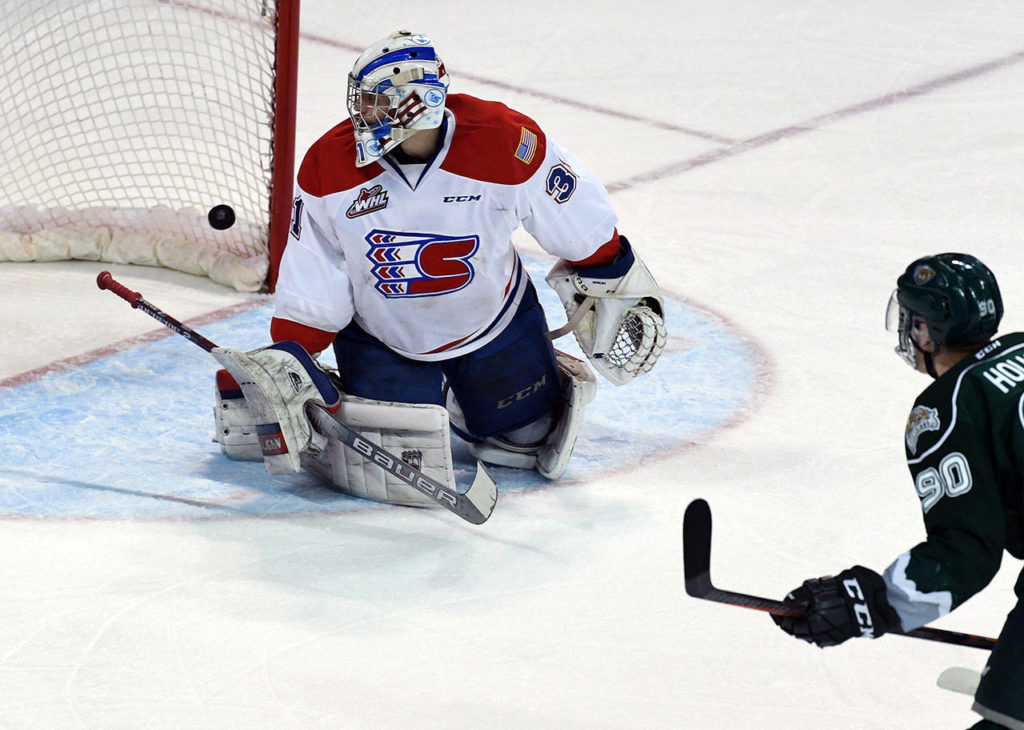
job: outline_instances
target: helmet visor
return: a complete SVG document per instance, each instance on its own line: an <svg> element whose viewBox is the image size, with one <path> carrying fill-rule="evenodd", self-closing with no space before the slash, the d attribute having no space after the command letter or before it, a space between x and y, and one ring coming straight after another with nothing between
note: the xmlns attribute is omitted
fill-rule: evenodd
<svg viewBox="0 0 1024 730"><path fill-rule="evenodd" d="M921 317L912 313L898 301L898 290L893 290L886 311L886 331L898 334L898 343L895 349L896 354L913 368L917 369L917 363L915 353L917 337L922 334L925 323Z"/></svg>

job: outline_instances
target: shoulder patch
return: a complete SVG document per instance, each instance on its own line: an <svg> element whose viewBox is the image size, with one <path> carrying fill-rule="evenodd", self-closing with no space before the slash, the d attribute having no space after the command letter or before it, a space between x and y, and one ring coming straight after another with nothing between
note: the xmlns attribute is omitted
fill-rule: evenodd
<svg viewBox="0 0 1024 730"><path fill-rule="evenodd" d="M914 407L909 416L906 427L905 438L907 446L911 453L916 455L918 440L922 433L929 431L938 431L941 427L938 410L921 405Z"/></svg>
<svg viewBox="0 0 1024 730"><path fill-rule="evenodd" d="M527 182L537 171L547 155L545 134L533 120L499 102L485 101L463 94L450 94L447 101L447 109L454 116L455 129L450 147L439 168L449 173L487 183L517 185Z"/></svg>
<svg viewBox="0 0 1024 730"><path fill-rule="evenodd" d="M519 143L514 155L518 159L525 164L529 165L532 161L536 152L537 146L537 135L525 126L521 128L521 133Z"/></svg>

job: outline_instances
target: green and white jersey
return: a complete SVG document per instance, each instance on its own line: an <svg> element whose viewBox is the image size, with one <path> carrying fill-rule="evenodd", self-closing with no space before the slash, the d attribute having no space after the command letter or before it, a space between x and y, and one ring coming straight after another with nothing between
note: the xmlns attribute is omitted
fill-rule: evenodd
<svg viewBox="0 0 1024 730"><path fill-rule="evenodd" d="M923 510L928 539L897 558L884 572L889 603L898 612L904 631L916 629L951 611L987 585L998 571L1004 549L1016 558L1024 558L1024 333L1011 333L992 342L939 377L917 399L908 420L905 436L907 461Z"/></svg>

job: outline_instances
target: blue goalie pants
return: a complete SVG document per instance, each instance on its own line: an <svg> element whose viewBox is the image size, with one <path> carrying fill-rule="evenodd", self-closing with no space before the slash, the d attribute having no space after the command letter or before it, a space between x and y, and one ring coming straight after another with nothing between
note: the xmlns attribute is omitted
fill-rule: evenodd
<svg viewBox="0 0 1024 730"><path fill-rule="evenodd" d="M445 405L442 384L446 379L465 416L466 437L480 439L510 432L557 411L561 402L561 385L553 348L546 336L547 323L531 281L512 321L496 338L474 352L448 360L429 362L411 360L396 353L353 322L338 334L333 344L345 393L366 398L397 402Z"/></svg>

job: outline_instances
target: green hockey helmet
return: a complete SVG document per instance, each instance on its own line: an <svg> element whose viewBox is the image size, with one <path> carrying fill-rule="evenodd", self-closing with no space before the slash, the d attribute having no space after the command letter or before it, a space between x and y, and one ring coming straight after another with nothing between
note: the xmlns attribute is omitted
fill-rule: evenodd
<svg viewBox="0 0 1024 730"><path fill-rule="evenodd" d="M913 333L918 322L926 323L931 341L942 347L965 348L982 344L995 335L1003 313L1003 304L996 280L990 269L974 256L958 253L945 253L921 258L911 263L897 281L897 287L891 296L886 328L900 332L900 345L896 351L913 365Z"/></svg>

